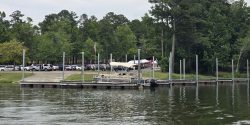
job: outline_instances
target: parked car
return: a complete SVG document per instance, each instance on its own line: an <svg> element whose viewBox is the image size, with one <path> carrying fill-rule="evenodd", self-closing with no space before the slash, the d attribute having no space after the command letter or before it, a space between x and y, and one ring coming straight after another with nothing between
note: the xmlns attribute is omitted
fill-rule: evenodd
<svg viewBox="0 0 250 125"><path fill-rule="evenodd" d="M20 66L20 70L24 71L23 70L25 71L29 71L33 68L30 66L24 66L24 68L21 64Z"/></svg>
<svg viewBox="0 0 250 125"><path fill-rule="evenodd" d="M13 71L14 69L14 65L7 65L6 67L5 65L5 70L3 71Z"/></svg>
<svg viewBox="0 0 250 125"><path fill-rule="evenodd" d="M87 64L86 66L86 70L95 70L95 65L93 64Z"/></svg>
<svg viewBox="0 0 250 125"><path fill-rule="evenodd" d="M107 65L105 64L100 64L99 68L100 66L100 70L105 71L107 70Z"/></svg>
<svg viewBox="0 0 250 125"><path fill-rule="evenodd" d="M75 65L77 66L76 67L75 66L76 70L80 71L78 70L82 70L82 66Z"/></svg>
<svg viewBox="0 0 250 125"><path fill-rule="evenodd" d="M46 71L52 71L53 67L51 64L42 64L41 69L41 70Z"/></svg>
<svg viewBox="0 0 250 125"><path fill-rule="evenodd" d="M71 69L73 70L76 70L77 65L71 65Z"/></svg>
<svg viewBox="0 0 250 125"><path fill-rule="evenodd" d="M53 65L52 67L53 71L59 70L59 65Z"/></svg>
<svg viewBox="0 0 250 125"><path fill-rule="evenodd" d="M0 71L5 71L5 66L4 65L0 65Z"/></svg>
<svg viewBox="0 0 250 125"><path fill-rule="evenodd" d="M41 65L39 64L33 65L35 64L31 65L31 70L36 71L40 71L41 69Z"/></svg>
<svg viewBox="0 0 250 125"><path fill-rule="evenodd" d="M72 70L72 66L70 65L65 65L65 70Z"/></svg>
<svg viewBox="0 0 250 125"><path fill-rule="evenodd" d="M14 70L16 71L20 71L21 69L21 67L19 66L15 66Z"/></svg>

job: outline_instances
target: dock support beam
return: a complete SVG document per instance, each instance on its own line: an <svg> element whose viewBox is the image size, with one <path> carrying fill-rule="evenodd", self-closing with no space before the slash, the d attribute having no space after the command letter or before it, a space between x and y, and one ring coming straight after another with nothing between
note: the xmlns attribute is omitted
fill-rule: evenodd
<svg viewBox="0 0 250 125"><path fill-rule="evenodd" d="M100 72L100 57L98 52L98 76Z"/></svg>
<svg viewBox="0 0 250 125"><path fill-rule="evenodd" d="M85 68L84 63L84 52L82 52L82 66L81 71L82 83L84 83L84 66Z"/></svg>
<svg viewBox="0 0 250 125"><path fill-rule="evenodd" d="M110 55L110 64L112 61L112 52ZM112 67L113 69L112 65L110 70L111 72L112 74Z"/></svg>
<svg viewBox="0 0 250 125"><path fill-rule="evenodd" d="M216 82L218 82L218 58L216 58Z"/></svg>
<svg viewBox="0 0 250 125"><path fill-rule="evenodd" d="M182 78L182 60L180 60L180 81Z"/></svg>
<svg viewBox="0 0 250 125"><path fill-rule="evenodd" d="M155 60L153 55L153 69L152 67L153 73L153 80L155 77L155 73L154 75L155 67L154 62Z"/></svg>
<svg viewBox="0 0 250 125"><path fill-rule="evenodd" d="M186 76L185 70L185 66L186 68L185 63L185 57L183 60L183 77L184 81L186 78L185 74Z"/></svg>
<svg viewBox="0 0 250 125"><path fill-rule="evenodd" d="M134 54L134 63L135 65L136 56Z"/></svg>
<svg viewBox="0 0 250 125"><path fill-rule="evenodd" d="M129 62L127 60L127 53L125 57L125 62Z"/></svg>
<svg viewBox="0 0 250 125"><path fill-rule="evenodd" d="M172 60L171 62L172 58L172 53L170 51L169 62L169 81L170 85L172 85L171 80L172 80L171 75L172 77L172 67L171 69L172 63L171 64Z"/></svg>
<svg viewBox="0 0 250 125"><path fill-rule="evenodd" d="M247 58L247 79L249 85L249 60Z"/></svg>
<svg viewBox="0 0 250 125"><path fill-rule="evenodd" d="M140 58L140 49L138 49L138 82L140 85L141 77L140 79L141 75L141 71Z"/></svg>
<svg viewBox="0 0 250 125"><path fill-rule="evenodd" d="M22 81L24 81L24 75L25 69L24 71L25 61L25 49L23 49L23 61L22 68L23 66L22 77Z"/></svg>
<svg viewBox="0 0 250 125"><path fill-rule="evenodd" d="M198 55L196 55L196 82L198 86Z"/></svg>
<svg viewBox="0 0 250 125"><path fill-rule="evenodd" d="M232 80L234 83L234 60L232 58Z"/></svg>
<svg viewBox="0 0 250 125"><path fill-rule="evenodd" d="M64 76L65 64L65 52L63 52L63 62L62 67L63 65L62 70L62 81L64 81Z"/></svg>

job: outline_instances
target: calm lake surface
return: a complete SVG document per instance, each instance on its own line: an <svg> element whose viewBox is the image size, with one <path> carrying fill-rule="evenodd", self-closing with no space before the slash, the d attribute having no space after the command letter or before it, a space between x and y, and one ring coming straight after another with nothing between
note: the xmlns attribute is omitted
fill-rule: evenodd
<svg viewBox="0 0 250 125"><path fill-rule="evenodd" d="M67 124L115 125L124 124L133 125L174 125L188 124L192 125L201 124L199 125L233 124L237 125L246 124L250 124L250 114L249 87L247 83L243 84L236 84L235 82L234 87L232 84L224 85L199 86L198 88L195 86L183 86L170 88L166 87L153 90L148 89L140 90L116 90L80 89L53 89L21 88L17 85L0 84L0 124L19 124L23 125L44 124L44 125L51 124Z"/></svg>

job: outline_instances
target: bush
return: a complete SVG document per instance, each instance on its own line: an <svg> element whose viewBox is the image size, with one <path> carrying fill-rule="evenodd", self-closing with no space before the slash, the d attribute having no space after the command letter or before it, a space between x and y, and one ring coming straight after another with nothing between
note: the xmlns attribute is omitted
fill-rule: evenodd
<svg viewBox="0 0 250 125"><path fill-rule="evenodd" d="M161 66L161 71L164 72L168 72L168 66L169 62L168 57L166 57L162 58L159 62L160 68Z"/></svg>

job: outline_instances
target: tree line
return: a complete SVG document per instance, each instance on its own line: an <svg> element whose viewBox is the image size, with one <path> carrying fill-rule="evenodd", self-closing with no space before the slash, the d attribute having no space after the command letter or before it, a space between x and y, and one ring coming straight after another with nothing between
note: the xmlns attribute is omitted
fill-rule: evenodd
<svg viewBox="0 0 250 125"><path fill-rule="evenodd" d="M169 53L172 52L173 69L178 71L179 60L186 58L186 71L192 72L195 68L195 54L199 55L199 66L201 72L205 72L212 73L215 68L215 58L219 59L220 68L227 69L231 64L232 59L236 61L237 70L246 65L246 61L250 56L250 34L249 25L250 9L244 0L232 2L224 0L149 0L152 6L148 13L139 19L130 20L123 15L112 12L107 13L103 18L98 20L95 16L89 16L86 14L77 15L74 11L63 10L56 14L50 14L45 16L44 20L37 25L32 25L32 18L28 17L24 20L24 14L18 10L13 12L10 16L10 20L6 20L6 15L4 11L0 11L0 63L21 63L21 51L24 47L27 51L27 57L30 62L39 62L57 64L62 62L62 53L66 52L68 63L79 63L81 60L81 52L85 52L85 60L89 63L93 63L96 58L97 53L100 53L102 62L107 63L111 52L115 61L125 61L125 56L127 55L128 60L132 60L137 53L137 49L141 48L141 57L151 59L154 55L160 63L163 71L167 71L168 63Z"/></svg>

